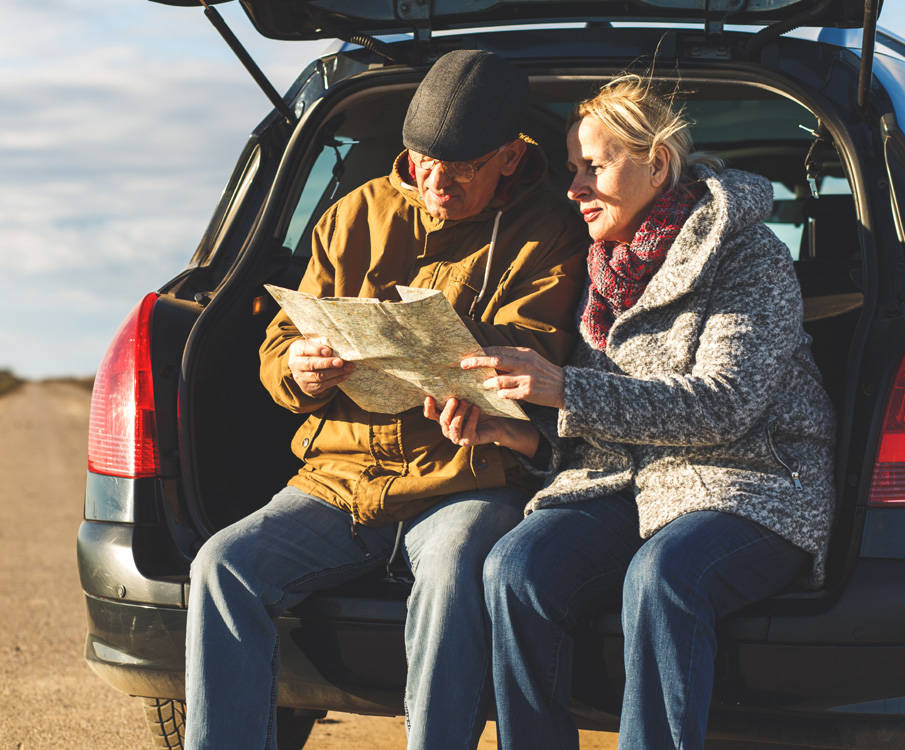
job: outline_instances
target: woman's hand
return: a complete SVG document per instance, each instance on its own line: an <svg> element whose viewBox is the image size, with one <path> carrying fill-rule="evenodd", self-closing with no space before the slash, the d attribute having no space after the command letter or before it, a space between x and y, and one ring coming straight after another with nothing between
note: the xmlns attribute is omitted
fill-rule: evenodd
<svg viewBox="0 0 905 750"><path fill-rule="evenodd" d="M467 402L454 398L448 399L441 412L434 398L427 396L424 405L424 416L439 423L444 436L456 445L465 446L493 443L522 453L530 458L536 453L539 440L539 432L529 422L499 417L491 417L483 414L479 408Z"/></svg>
<svg viewBox="0 0 905 750"><path fill-rule="evenodd" d="M538 405L562 408L564 404L564 373L562 368L551 363L533 350L523 347L493 347L485 347L485 354L468 357L459 362L463 369L486 367L495 369L498 374L484 382L484 387L488 389L497 389L500 396L504 398L522 400Z"/></svg>
<svg viewBox="0 0 905 750"><path fill-rule="evenodd" d="M333 350L325 344L323 340L314 338L298 338L291 343L288 352L288 366L294 380L306 395L316 398L322 396L332 388L347 379L354 369L354 364L334 356Z"/></svg>

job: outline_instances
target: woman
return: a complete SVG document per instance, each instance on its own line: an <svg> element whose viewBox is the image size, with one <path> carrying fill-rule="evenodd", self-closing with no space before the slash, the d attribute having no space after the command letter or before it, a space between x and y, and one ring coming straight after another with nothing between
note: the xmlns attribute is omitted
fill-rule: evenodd
<svg viewBox="0 0 905 750"><path fill-rule="evenodd" d="M440 422L448 438L462 445L497 441L550 468L547 485L530 501L527 518L498 542L484 565L485 588L493 635L493 674L501 748L578 748L578 737L570 712L572 635L577 619L622 600L626 676L618 745L629 749L703 748L713 681L717 620L799 581L821 584L834 496L832 477L834 417L802 327L802 299L788 250L762 222L771 209L772 186L761 177L692 160L687 121L641 77L623 74L576 108L567 136L569 167L575 174L567 195L578 204L591 236L588 291L579 311L581 340L568 365L560 369L527 350L499 347L462 361L463 368L493 367L498 373L484 384L504 397L553 408L536 411L534 423L485 418L467 404L450 400L441 411L428 399L424 413Z"/></svg>

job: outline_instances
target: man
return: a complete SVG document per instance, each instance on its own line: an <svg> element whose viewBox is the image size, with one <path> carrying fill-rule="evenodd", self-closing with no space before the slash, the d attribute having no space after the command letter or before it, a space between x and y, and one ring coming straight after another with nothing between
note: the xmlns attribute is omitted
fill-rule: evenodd
<svg viewBox="0 0 905 750"><path fill-rule="evenodd" d="M405 700L410 748L473 748L484 725L487 707L488 645L481 581L482 561L497 539L519 522L531 483L512 454L497 446L459 447L444 438L439 427L416 408L397 415L364 412L338 388L355 366L338 358L314 330L299 332L282 312L268 328L261 350L261 379L279 405L308 416L291 442L302 468L267 506L211 537L192 564L187 642L187 748L275 748L274 729L278 648L273 616L315 591L345 582L386 564L398 551L414 574L405 632L408 672ZM441 289L481 344L525 345L560 363L571 349L586 239L580 221L545 187L545 162L538 146L518 133L529 94L526 75L499 57L482 51L455 51L440 58L416 90L403 125L403 151L389 176L370 181L333 205L315 227L311 260L299 289L318 296L357 296L396 300L395 284Z"/></svg>

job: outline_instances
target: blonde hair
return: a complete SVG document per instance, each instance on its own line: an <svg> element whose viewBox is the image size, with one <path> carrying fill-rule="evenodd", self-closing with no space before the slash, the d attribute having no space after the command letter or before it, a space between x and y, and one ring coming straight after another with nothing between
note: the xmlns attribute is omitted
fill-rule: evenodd
<svg viewBox="0 0 905 750"><path fill-rule="evenodd" d="M669 155L668 175L665 188L671 190L679 184L688 165L692 163L704 163L717 170L722 168L721 159L703 154L692 154L693 143L690 133L690 123L684 114L684 107L675 108L676 89L667 97L654 92L652 76L624 72L605 84L596 95L579 103L570 115L568 129L584 117L594 117L615 137L620 141L634 161L644 164L651 164L660 145L665 147Z"/></svg>

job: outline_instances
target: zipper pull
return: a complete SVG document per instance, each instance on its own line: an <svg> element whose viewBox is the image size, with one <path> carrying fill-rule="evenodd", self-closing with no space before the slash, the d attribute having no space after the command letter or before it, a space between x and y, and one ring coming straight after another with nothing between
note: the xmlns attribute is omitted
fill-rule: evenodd
<svg viewBox="0 0 905 750"><path fill-rule="evenodd" d="M773 440L772 423L767 425L765 432L769 447L777 462L783 466L789 474L797 491L801 491L803 486L800 480L800 462L796 462L796 466L794 468L787 463L781 456L776 447Z"/></svg>

